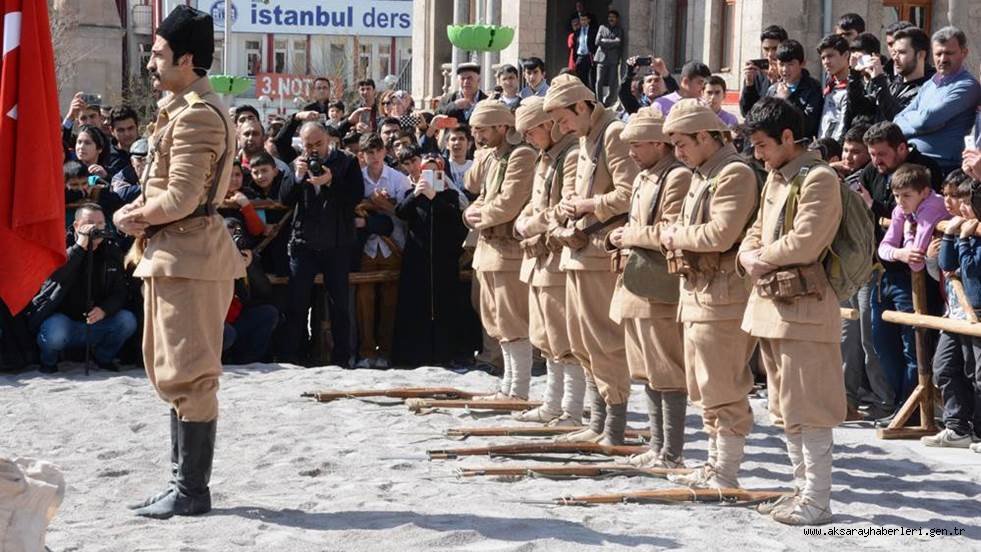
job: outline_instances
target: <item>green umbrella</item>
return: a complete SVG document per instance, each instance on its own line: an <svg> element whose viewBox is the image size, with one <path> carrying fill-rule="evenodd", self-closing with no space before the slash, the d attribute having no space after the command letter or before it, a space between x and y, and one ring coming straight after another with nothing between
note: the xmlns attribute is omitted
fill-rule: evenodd
<svg viewBox="0 0 981 552"><path fill-rule="evenodd" d="M247 77L241 77L230 75L210 75L209 81L216 92L221 94L238 95L244 93L251 86L252 79Z"/></svg>
<svg viewBox="0 0 981 552"><path fill-rule="evenodd" d="M447 30L447 36L453 45L464 50L482 52L494 52L502 50L510 44L514 37L514 29L510 27L490 25L448 25Z"/></svg>

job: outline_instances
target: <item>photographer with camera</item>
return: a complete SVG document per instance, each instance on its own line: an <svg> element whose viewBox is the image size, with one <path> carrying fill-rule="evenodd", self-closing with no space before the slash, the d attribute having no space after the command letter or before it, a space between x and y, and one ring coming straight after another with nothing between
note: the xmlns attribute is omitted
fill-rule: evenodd
<svg viewBox="0 0 981 552"><path fill-rule="evenodd" d="M299 130L304 153L294 161L297 182L284 182L280 190L280 202L295 209L292 221L292 233L289 244L290 262L289 304L284 352L287 359L294 361L299 360L302 345L306 340L307 315L314 278L319 273L323 273L325 287L330 298L330 316L334 347L332 362L345 367L349 363L350 324L348 278L352 256L352 249L356 244L354 209L364 197L364 180L356 158L338 149L328 149L328 130L320 122L307 122Z"/></svg>
<svg viewBox="0 0 981 552"><path fill-rule="evenodd" d="M30 329L37 334L37 343L40 349L40 372L48 374L57 372L59 352L91 346L96 363L102 370L119 371L118 366L113 361L117 353L137 329L137 321L133 313L123 308L127 297L126 276L123 267L123 252L111 241L106 239L106 218L101 208L94 203L87 203L76 209L73 230L75 242L67 249L67 262L46 280L28 308L28 321Z"/></svg>
<svg viewBox="0 0 981 552"><path fill-rule="evenodd" d="M246 276L235 280L235 291L225 321L223 335L223 362L227 364L248 364L262 361L268 350L273 333L279 322L279 311L273 304L273 296L272 285L263 269L258 256L253 250L255 243L240 220L230 217L225 217L225 224L236 246L246 262Z"/></svg>
<svg viewBox="0 0 981 552"><path fill-rule="evenodd" d="M648 107L659 97L678 90L678 84L671 75L663 59L652 56L633 56L626 60L627 69L625 77L621 82L618 97L625 113L630 114L636 113L641 107ZM639 97L634 95L632 88L636 79L641 79ZM642 77L637 76L642 73Z"/></svg>

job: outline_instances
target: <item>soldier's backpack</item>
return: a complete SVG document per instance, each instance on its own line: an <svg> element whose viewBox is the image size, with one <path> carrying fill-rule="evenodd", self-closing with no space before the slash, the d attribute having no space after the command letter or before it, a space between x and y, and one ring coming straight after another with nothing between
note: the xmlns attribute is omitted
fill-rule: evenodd
<svg viewBox="0 0 981 552"><path fill-rule="evenodd" d="M820 259L829 283L841 302L854 295L860 287L869 281L873 270L875 245L874 223L864 200L844 183L838 180L842 206L842 216L835 236L830 246L822 255ZM776 226L786 232L791 228L799 199L800 188L809 171L825 162L821 161L801 168L798 174L791 182L781 223Z"/></svg>

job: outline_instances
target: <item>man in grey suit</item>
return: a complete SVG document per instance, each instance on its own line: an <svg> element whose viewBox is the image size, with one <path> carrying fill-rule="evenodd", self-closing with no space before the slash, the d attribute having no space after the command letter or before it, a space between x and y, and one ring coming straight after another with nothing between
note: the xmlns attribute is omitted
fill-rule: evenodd
<svg viewBox="0 0 981 552"><path fill-rule="evenodd" d="M608 13L607 25L600 26L596 36L596 52L594 58L596 67L595 90L596 97L602 101L605 106L609 107L616 98L619 81L619 66L622 54L624 33L622 28L619 24L620 16L618 11L610 9ZM607 94L603 94L603 86L607 87Z"/></svg>

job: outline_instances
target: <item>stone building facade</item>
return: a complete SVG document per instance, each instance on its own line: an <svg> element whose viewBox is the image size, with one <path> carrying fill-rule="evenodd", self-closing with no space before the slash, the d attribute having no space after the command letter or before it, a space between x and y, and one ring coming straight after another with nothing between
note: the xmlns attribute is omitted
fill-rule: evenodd
<svg viewBox="0 0 981 552"><path fill-rule="evenodd" d="M785 27L790 35L805 45L808 69L815 75L820 75L819 59L813 48L825 34L832 32L835 22L843 13L854 12L866 19L868 31L880 34L885 26L900 19L908 19L932 32L952 22L967 33L971 47L970 68L977 74L981 57L981 0L612 0L582 1L585 9L597 15L600 23L605 22L607 9L612 8L620 12L625 30L627 55L655 55L663 58L677 70L688 60L701 60L728 82L731 98L739 94L741 66L746 60L759 57L759 34L766 25L775 24ZM569 19L575 10L576 2L569 0L414 0L413 67L413 96L424 100L440 96L448 84L452 87L452 64L469 58L487 67L499 62L516 64L519 59L530 56L543 57L552 76L567 63L568 55L566 47ZM455 53L446 36L445 27L455 21L461 23L490 22L513 27L516 31L513 44L495 56ZM484 71L485 87L490 81L490 71Z"/></svg>

